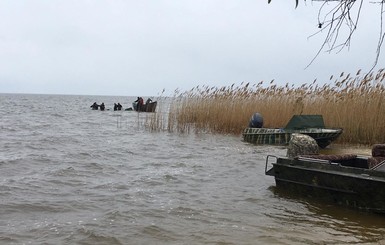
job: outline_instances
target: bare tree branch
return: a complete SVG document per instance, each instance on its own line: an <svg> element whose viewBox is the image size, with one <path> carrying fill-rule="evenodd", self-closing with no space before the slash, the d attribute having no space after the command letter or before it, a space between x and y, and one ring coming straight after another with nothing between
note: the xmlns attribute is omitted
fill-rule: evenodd
<svg viewBox="0 0 385 245"><path fill-rule="evenodd" d="M325 51L329 52L337 50L337 53L346 48L350 49L350 43L353 35L357 28L364 0L339 0L341 1L333 0L312 0L315 1L322 1L323 3L320 8L318 14L318 27L322 29L309 37L311 37L322 32L322 31L327 30L325 38L320 48L309 64L307 65L305 69L307 68L314 62L321 52L327 45L328 49ZM358 5L357 10L353 8ZM346 37L341 37L341 35L346 35ZM340 38L344 40L340 43ZM327 13L323 13L324 10ZM330 8L328 11L328 6Z"/></svg>
<svg viewBox="0 0 385 245"><path fill-rule="evenodd" d="M353 35L357 29L364 1L365 0L310 0L313 2L322 2L318 12L318 27L320 30L308 37L310 38L321 33L326 31L326 35L322 44L316 54L305 69L313 63L323 50L330 52L334 51L339 52L345 48L349 49ZM371 70L371 72L378 63L385 37L385 32L383 24L384 20L385 10L384 11L385 0L376 0L368 3L373 4L378 4L380 8L380 30L378 43L377 45L375 61ZM296 8L298 5L298 0L296 0ZM272 0L268 0L269 4Z"/></svg>
<svg viewBox="0 0 385 245"><path fill-rule="evenodd" d="M382 47L384 41L385 35L383 27L384 13L385 13L384 8L384 6L385 0L383 0L381 3L381 11L380 16L381 20L380 25L380 34L378 43L377 47L376 58L372 68L370 71L372 71L375 66L377 65L380 55L381 51L381 47Z"/></svg>

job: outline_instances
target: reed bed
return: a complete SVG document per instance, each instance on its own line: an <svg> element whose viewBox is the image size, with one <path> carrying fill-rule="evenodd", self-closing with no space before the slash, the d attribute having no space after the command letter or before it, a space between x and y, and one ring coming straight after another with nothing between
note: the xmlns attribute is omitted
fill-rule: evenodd
<svg viewBox="0 0 385 245"><path fill-rule="evenodd" d="M337 142L341 143L370 145L376 143L385 143L385 89L384 85L385 77L385 70L381 68L378 72L361 75L360 69L355 75L341 73L338 77L330 77L330 81L321 86L316 81L296 87L292 85L279 86L272 81L266 85L263 81L256 84L245 83L223 87L198 86L188 91L182 92L176 91L169 104L168 112L154 115L156 121L162 121L162 127L171 132L177 131L181 133L198 132L204 132L240 135L254 113L259 112L264 117L264 126L273 128L284 127L294 114L319 114L323 115L326 126L345 129L343 133ZM160 125L154 124L153 130L160 130Z"/></svg>

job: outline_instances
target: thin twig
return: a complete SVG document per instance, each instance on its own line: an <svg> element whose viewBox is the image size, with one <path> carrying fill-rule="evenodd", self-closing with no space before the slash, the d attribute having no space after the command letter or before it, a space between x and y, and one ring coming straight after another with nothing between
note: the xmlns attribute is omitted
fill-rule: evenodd
<svg viewBox="0 0 385 245"><path fill-rule="evenodd" d="M351 40L357 28L359 22L364 0L312 0L312 2L322 2L317 17L320 30L308 37L309 38L319 34L324 31L327 30L324 40L320 47L311 61L305 68L305 69L309 67L326 47L327 46L326 52L336 51L337 53L341 52L344 48L350 49ZM384 18L384 6L385 0L381 0L376 2L370 2L373 3L381 4L381 15L380 34L377 47L375 62L372 69L377 65L381 52L381 48L385 40L385 36L383 24ZM346 38L340 37L347 29L347 34ZM354 12L354 8L358 5L356 14ZM322 12L330 7L332 7L323 14Z"/></svg>

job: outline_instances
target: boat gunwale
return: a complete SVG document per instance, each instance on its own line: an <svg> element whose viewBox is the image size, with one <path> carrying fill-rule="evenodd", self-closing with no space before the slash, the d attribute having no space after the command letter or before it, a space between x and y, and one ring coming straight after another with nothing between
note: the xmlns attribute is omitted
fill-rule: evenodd
<svg viewBox="0 0 385 245"><path fill-rule="evenodd" d="M374 180L379 181L385 183L385 172L374 169L358 168L359 167L344 166L339 163L331 161L327 162L327 160L321 161L318 159L313 159L309 158L303 159L292 159L285 157L277 157L276 163L271 163L272 165L285 166L292 168L323 173L329 173L331 174L357 178L368 180ZM305 163L315 166L317 165L322 167L319 168L315 167L307 167L300 163ZM357 156L357 158L366 159L366 156ZM346 169L348 172L341 171Z"/></svg>
<svg viewBox="0 0 385 245"><path fill-rule="evenodd" d="M342 128L311 128L294 130L290 129L291 130L286 130L282 128L245 128L242 133L242 135L258 135L279 134L291 134L296 133L317 134L326 134L324 133L333 134L340 134L344 131L343 130ZM249 131L253 131L253 129L257 129L254 131L261 129L265 129L266 131L267 132L262 132L265 130L261 130L261 132L247 132ZM315 131L318 130L320 131Z"/></svg>

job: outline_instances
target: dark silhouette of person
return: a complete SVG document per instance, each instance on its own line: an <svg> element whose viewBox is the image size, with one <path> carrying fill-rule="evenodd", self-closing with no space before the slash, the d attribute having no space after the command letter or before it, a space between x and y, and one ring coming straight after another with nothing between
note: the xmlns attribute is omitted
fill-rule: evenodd
<svg viewBox="0 0 385 245"><path fill-rule="evenodd" d="M105 110L105 106L103 102L100 106L100 110L103 111Z"/></svg>
<svg viewBox="0 0 385 245"><path fill-rule="evenodd" d="M134 102L137 102L137 107L136 105L137 109L138 112L142 110L143 102L143 98L141 97L137 97L137 100Z"/></svg>
<svg viewBox="0 0 385 245"><path fill-rule="evenodd" d="M93 110L98 110L99 105L95 102L90 106L92 109Z"/></svg>
<svg viewBox="0 0 385 245"><path fill-rule="evenodd" d="M143 110L144 101L142 97L140 97L139 104L139 109L142 110Z"/></svg>
<svg viewBox="0 0 385 245"><path fill-rule="evenodd" d="M136 101L133 102L136 103L136 111L139 111L139 103L140 99L138 96ZM135 109L135 108L134 107L134 109Z"/></svg>
<svg viewBox="0 0 385 245"><path fill-rule="evenodd" d="M122 106L119 102L117 105L117 110L121 110L122 108Z"/></svg>
<svg viewBox="0 0 385 245"><path fill-rule="evenodd" d="M115 102L114 105L114 111L118 110L118 106Z"/></svg>
<svg viewBox="0 0 385 245"><path fill-rule="evenodd" d="M146 100L146 104L144 104L143 109L142 107L143 111L146 111L147 112L149 108L149 104L153 101L151 100L153 99L149 98Z"/></svg>

